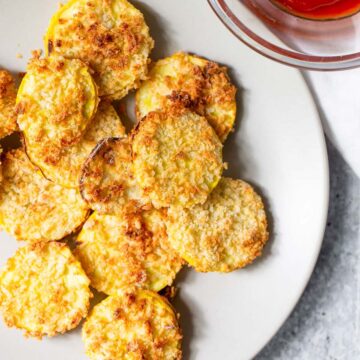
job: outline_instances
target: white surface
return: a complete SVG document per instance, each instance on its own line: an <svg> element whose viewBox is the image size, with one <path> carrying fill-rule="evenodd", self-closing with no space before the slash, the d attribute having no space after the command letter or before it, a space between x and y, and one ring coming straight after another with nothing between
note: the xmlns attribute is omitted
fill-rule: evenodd
<svg viewBox="0 0 360 360"><path fill-rule="evenodd" d="M216 18L205 1L181 0L145 0L135 2L144 12L157 43L156 56L168 54L176 50L185 50L197 53L221 62L231 67L231 77L245 89L239 93L239 108L242 99L243 109L239 111L237 130L225 145L225 155L229 163L229 175L246 179L256 186L266 200L270 220L272 237L262 258L246 269L227 275L203 274L187 271L180 275L180 297L177 302L177 307L181 314L185 337L184 342L185 359L208 360L236 360L251 359L274 334L293 308L302 292L312 271L321 243L327 210L328 188L327 158L321 126L312 100L299 72L265 59L249 50L231 35ZM19 0L0 0L0 65L15 70L23 70L26 60L17 60L14 55L19 52L27 56L30 49L41 47L41 39L51 14L56 8L56 0L34 0L27 2ZM49 360L80 360L85 358L78 330L69 334L41 342L23 339L19 331L6 329L1 323L0 332L1 360ZM1 264L12 254L18 244L3 234L0 243L0 256Z"/></svg>
<svg viewBox="0 0 360 360"><path fill-rule="evenodd" d="M335 72L309 72L307 73L311 81L319 103L324 113L323 124L325 132L331 141L337 148L354 171L360 178L360 143L359 139L360 133L360 69Z"/></svg>

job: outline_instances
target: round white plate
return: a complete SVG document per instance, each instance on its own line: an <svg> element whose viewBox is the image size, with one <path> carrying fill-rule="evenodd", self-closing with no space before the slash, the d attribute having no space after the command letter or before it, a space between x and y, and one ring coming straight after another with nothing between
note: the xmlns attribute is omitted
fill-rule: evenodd
<svg viewBox="0 0 360 360"><path fill-rule="evenodd" d="M271 239L262 257L248 268L227 275L213 274L198 274L191 270L184 271L179 278L180 293L175 305L180 313L184 336L184 358L200 360L235 360L250 359L268 342L288 316L298 300L312 272L321 245L327 212L328 190L328 166L323 134L315 106L300 73L295 70L272 62L249 50L227 31L213 13L205 0L144 0L134 2L144 13L156 42L155 58L180 50L193 52L230 66L232 78L240 89L238 99L239 114L235 132L225 144L225 156L229 164L228 175L250 181L265 198L270 221ZM51 15L57 8L58 0L0 0L0 65L15 71L23 71L31 49L42 47L42 38ZM77 360L86 359L84 353L79 330L43 342L23 339L20 330L8 329L1 323L0 328L1 358L5 360ZM1 266L19 245L2 232L0 244L0 260ZM23 54L23 59L16 59L17 52Z"/></svg>

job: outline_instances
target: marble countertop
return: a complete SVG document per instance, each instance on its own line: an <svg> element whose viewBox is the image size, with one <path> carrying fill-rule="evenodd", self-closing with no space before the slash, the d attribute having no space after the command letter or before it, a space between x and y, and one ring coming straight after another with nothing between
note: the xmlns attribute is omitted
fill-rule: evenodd
<svg viewBox="0 0 360 360"><path fill-rule="evenodd" d="M351 360L360 359L360 209L360 180L352 171L335 148L328 141L328 148L330 167L331 186L329 216L322 249L313 275L303 295L294 311L278 333L254 360Z"/></svg>

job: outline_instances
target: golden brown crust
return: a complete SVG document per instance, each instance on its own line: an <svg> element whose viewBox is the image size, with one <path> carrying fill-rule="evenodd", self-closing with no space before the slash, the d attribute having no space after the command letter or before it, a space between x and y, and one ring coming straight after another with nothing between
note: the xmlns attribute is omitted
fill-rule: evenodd
<svg viewBox="0 0 360 360"><path fill-rule="evenodd" d="M20 248L12 258L8 259L7 264L0 274L0 307L5 323L10 327L16 327L25 331L25 335L41 339L44 336L51 336L68 331L76 327L87 314L90 305L89 300L92 295L89 289L89 281L81 267L65 244L51 242L49 243L37 243Z"/></svg>
<svg viewBox="0 0 360 360"><path fill-rule="evenodd" d="M220 179L223 168L222 157L222 145L214 131L205 118L180 107L165 108L162 112L153 112L148 114L140 123L133 133L133 152L134 172L137 182L142 189L145 195L149 197L156 208L167 207L173 205L179 205L187 207L200 203L204 203L208 195L217 184Z"/></svg>
<svg viewBox="0 0 360 360"><path fill-rule="evenodd" d="M133 211L147 204L148 200L144 199L138 186L135 180L132 168L131 144L128 138L107 138L100 142L97 147L93 150L83 167L80 182L80 189L82 197L89 205L94 210L102 214L119 214L125 211Z"/></svg>
<svg viewBox="0 0 360 360"><path fill-rule="evenodd" d="M59 240L77 230L87 218L89 211L85 203L76 189L66 189L49 181L43 177L42 173L30 162L23 150L17 149L6 153L3 158L3 180L0 185L0 224L2 228L18 240L35 241L42 241Z"/></svg>
<svg viewBox="0 0 360 360"><path fill-rule="evenodd" d="M119 215L101 215L94 212L85 224L77 239L77 246L75 250L75 254L82 264L91 281L91 285L99 291L109 294L116 294L119 289L133 285L157 291L172 283L177 273L181 269L183 262L175 253L169 245L162 215L159 211L151 210L137 214L131 213Z"/></svg>
<svg viewBox="0 0 360 360"><path fill-rule="evenodd" d="M152 111L164 108L170 104L177 106L183 106L190 109L207 118L223 143L232 129L236 118L236 88L231 82L227 73L227 69L214 62L192 55L181 53L177 53L169 57L161 60L153 65L149 73L149 79L142 84L136 95L136 110L138 119L142 118Z"/></svg>
<svg viewBox="0 0 360 360"><path fill-rule="evenodd" d="M248 265L257 257L261 255L262 250L268 239L267 221L263 203L260 197L251 186L240 180L234 180L227 178L222 178L218 186L213 190L205 204L195 206L190 209L184 209L180 207L171 207L168 212L167 227L170 242L174 249L191 265L197 270L203 272L215 271L220 272L229 272Z"/></svg>
<svg viewBox="0 0 360 360"><path fill-rule="evenodd" d="M15 110L16 92L15 83L13 78L9 72L5 70L0 70L0 139L11 134L13 132L18 130L16 121Z"/></svg>
<svg viewBox="0 0 360 360"><path fill-rule="evenodd" d="M29 62L28 71L23 79L18 92L16 109L18 126L23 133L28 147L34 149L50 162L54 153L78 143L95 113L98 105L97 90L87 66L79 60L51 59L39 59L35 58Z"/></svg>
<svg viewBox="0 0 360 360"><path fill-rule="evenodd" d="M181 332L178 325L176 316L168 302L158 295L149 291L139 290L128 290L116 296L111 296L95 307L86 321L83 328L83 340L85 344L86 353L91 360L121 360L126 359L181 360Z"/></svg>
<svg viewBox="0 0 360 360"><path fill-rule="evenodd" d="M137 88L141 80L146 78L150 52L154 44L142 14L126 0L72 0L62 7L52 19L45 38L45 45L50 55L61 55L68 58L78 58L89 64L95 71L94 75L99 88L99 96L115 99L123 98L132 88Z"/></svg>
<svg viewBox="0 0 360 360"><path fill-rule="evenodd" d="M84 163L98 142L105 138L116 136L125 136L125 129L115 110L111 104L107 102L101 102L95 116L91 121L83 136L79 140L76 144L67 147L55 149L50 153L44 152L44 148L37 146L34 147L27 143L26 150L32 162L39 166L46 177L56 183L68 188L78 188L82 167Z"/></svg>

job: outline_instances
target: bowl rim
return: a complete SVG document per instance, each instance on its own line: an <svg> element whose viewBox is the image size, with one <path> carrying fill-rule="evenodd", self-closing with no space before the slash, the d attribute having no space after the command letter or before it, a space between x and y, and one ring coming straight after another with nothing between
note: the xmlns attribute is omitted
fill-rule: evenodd
<svg viewBox="0 0 360 360"><path fill-rule="evenodd" d="M345 55L331 56L323 56L307 55L288 50L274 44L262 38L249 29L232 11L227 4L226 0L207 0L212 9L217 16L232 34L253 50L268 58L276 61L280 63L298 68L310 70L329 71L352 69L360 66L360 52Z"/></svg>

